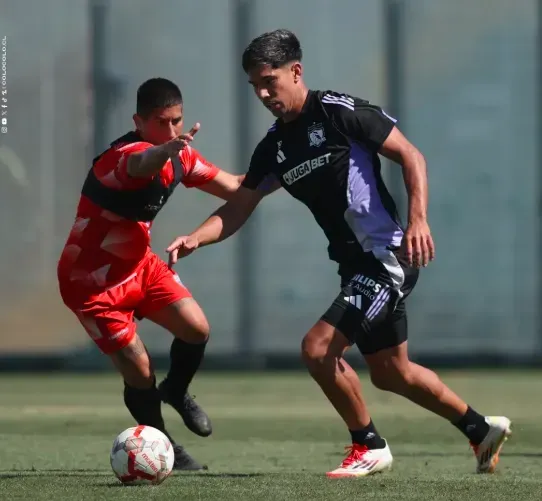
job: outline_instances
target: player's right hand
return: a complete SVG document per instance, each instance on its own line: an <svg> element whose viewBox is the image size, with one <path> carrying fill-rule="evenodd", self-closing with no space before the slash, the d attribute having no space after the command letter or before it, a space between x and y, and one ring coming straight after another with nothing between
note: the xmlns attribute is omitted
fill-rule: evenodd
<svg viewBox="0 0 542 501"><path fill-rule="evenodd" d="M435 258L435 247L429 226L425 219L411 221L408 226L402 242L400 253L407 262L409 266L412 266L416 268L425 267Z"/></svg>
<svg viewBox="0 0 542 501"><path fill-rule="evenodd" d="M180 259L187 256L196 250L199 246L199 242L197 238L193 236L179 236L168 246L166 250L169 254L169 267L172 268L176 263Z"/></svg>
<svg viewBox="0 0 542 501"><path fill-rule="evenodd" d="M166 151L170 157L176 156L179 152L185 148L189 143L193 141L195 134L199 131L200 127L200 123L196 123L190 130L188 133L182 134L175 138L163 144L163 147Z"/></svg>

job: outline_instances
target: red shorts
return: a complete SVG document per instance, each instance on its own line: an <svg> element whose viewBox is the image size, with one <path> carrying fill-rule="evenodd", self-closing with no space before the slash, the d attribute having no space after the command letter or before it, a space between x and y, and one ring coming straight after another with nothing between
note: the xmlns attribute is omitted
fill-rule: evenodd
<svg viewBox="0 0 542 501"><path fill-rule="evenodd" d="M191 297L189 290L183 286L178 275L168 268L167 264L153 253L150 258L142 268L122 282L107 289L100 293L88 294L80 287L66 281L60 281L60 289L64 302L75 314L87 332L103 353L108 354L122 349L132 341L136 332L134 317L140 319L181 299Z"/></svg>

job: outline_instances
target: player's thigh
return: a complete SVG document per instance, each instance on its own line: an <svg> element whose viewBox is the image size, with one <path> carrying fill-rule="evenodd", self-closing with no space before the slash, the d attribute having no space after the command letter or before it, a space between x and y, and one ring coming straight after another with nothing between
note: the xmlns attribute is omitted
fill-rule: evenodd
<svg viewBox="0 0 542 501"><path fill-rule="evenodd" d="M153 272L145 284L144 297L136 312L138 318L146 318L168 330L176 337L190 343L202 343L207 341L209 334L209 324L203 311L190 292L182 283L178 275L167 267L166 263L158 258L153 261Z"/></svg>

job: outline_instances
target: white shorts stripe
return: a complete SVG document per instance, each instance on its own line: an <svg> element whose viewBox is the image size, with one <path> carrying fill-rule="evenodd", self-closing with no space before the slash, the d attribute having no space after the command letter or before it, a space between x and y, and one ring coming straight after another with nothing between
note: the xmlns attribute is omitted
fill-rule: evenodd
<svg viewBox="0 0 542 501"><path fill-rule="evenodd" d="M366 315L367 319L372 312L381 299L385 294L387 290L387 287L384 287L374 299L372 304L366 313Z"/></svg>
<svg viewBox="0 0 542 501"><path fill-rule="evenodd" d="M368 320L373 320L382 310L388 302L388 301L390 297L390 292L388 288L385 295L381 297L378 303L374 303L371 308L371 312L370 313L368 312L366 316Z"/></svg>

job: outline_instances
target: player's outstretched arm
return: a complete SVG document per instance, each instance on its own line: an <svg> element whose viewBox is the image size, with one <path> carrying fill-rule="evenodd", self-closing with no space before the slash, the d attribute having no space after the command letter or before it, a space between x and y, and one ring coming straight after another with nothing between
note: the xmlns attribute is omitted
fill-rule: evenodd
<svg viewBox="0 0 542 501"><path fill-rule="evenodd" d="M206 183L200 186L197 186L198 189L212 195L227 201L231 200L243 182L245 175L235 175L222 170L220 170L215 177Z"/></svg>
<svg viewBox="0 0 542 501"><path fill-rule="evenodd" d="M169 254L169 264L171 268L179 259L188 255L198 248L207 245L219 242L229 237L239 230L248 219L258 204L267 192L259 189L251 189L240 186L228 202L215 211L207 220L188 236L182 236L178 237L168 246L166 250Z"/></svg>
<svg viewBox="0 0 542 501"><path fill-rule="evenodd" d="M402 166L404 180L408 196L408 227L403 242L403 252L409 264L417 266L426 266L434 257L435 252L434 245L427 220L428 194L428 188L426 162L424 157L418 149L407 140L397 127L394 127L380 149L381 154Z"/></svg>
<svg viewBox="0 0 542 501"><path fill-rule="evenodd" d="M127 172L131 177L140 178L152 177L162 170L168 160L177 155L194 139L194 136L201 126L197 122L187 134L183 134L163 144L151 147L141 152L134 153L129 156L127 162Z"/></svg>
<svg viewBox="0 0 542 501"><path fill-rule="evenodd" d="M222 170L220 170L218 174L211 180L205 184L198 186L199 189L205 192L227 201L231 200L233 198L245 179L245 175L234 175ZM280 182L277 180L273 182L268 182L258 188L262 193L265 196L270 194L281 188Z"/></svg>

